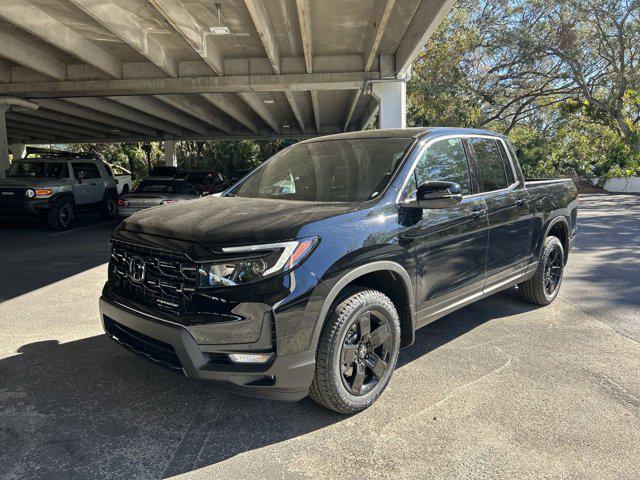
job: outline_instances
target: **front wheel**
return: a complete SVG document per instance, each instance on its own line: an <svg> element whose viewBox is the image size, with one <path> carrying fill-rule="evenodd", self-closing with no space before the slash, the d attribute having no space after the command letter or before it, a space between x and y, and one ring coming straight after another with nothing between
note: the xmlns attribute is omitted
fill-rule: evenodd
<svg viewBox="0 0 640 480"><path fill-rule="evenodd" d="M111 220L116 218L117 212L117 207L116 198L114 194L109 194L105 199L102 204L100 212L101 216L104 220Z"/></svg>
<svg viewBox="0 0 640 480"><path fill-rule="evenodd" d="M75 217L75 206L72 200L68 198L59 198L54 204L47 216L47 220L50 227L55 230L66 230L70 227Z"/></svg>
<svg viewBox="0 0 640 480"><path fill-rule="evenodd" d="M321 336L318 347L315 374L310 390L310 397L318 403L339 413L352 414L365 409L374 403L386 387L396 366L400 343L400 325L398 313L392 301L384 294L375 290L359 288L347 291L330 314Z"/></svg>
<svg viewBox="0 0 640 480"><path fill-rule="evenodd" d="M529 280L518 285L521 296L524 300L530 303L546 306L553 302L558 295L563 276L565 260L563 247L561 242L556 236L549 236L546 239L536 272Z"/></svg>

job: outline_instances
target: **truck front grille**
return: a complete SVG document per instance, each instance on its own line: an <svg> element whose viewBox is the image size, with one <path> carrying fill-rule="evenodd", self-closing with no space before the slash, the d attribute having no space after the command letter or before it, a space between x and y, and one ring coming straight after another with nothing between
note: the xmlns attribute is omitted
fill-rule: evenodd
<svg viewBox="0 0 640 480"><path fill-rule="evenodd" d="M117 293L125 297L159 310L179 315L186 311L195 291L197 276L197 265L184 254L114 240L112 244L109 272L110 283Z"/></svg>

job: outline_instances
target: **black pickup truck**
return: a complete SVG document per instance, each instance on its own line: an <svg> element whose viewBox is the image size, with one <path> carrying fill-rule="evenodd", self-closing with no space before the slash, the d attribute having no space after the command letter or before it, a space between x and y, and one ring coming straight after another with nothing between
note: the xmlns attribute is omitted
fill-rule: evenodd
<svg viewBox="0 0 640 480"><path fill-rule="evenodd" d="M283 150L221 195L140 212L125 220L113 234L108 278L99 304L105 332L128 349L190 377L218 382L243 394L294 401L308 395L321 404L338 412L353 413L370 406L382 394L395 368L400 348L411 345L419 328L459 308L504 289L517 287L525 301L547 306L556 298L576 232L577 192L572 180L525 181L508 138L488 131L434 128L420 128L347 133L304 141Z"/></svg>

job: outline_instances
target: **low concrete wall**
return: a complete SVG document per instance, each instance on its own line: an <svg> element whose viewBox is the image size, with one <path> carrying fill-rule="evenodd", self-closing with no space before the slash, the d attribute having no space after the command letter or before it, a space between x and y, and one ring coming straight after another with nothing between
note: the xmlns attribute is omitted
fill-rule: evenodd
<svg viewBox="0 0 640 480"><path fill-rule="evenodd" d="M604 185L604 190L611 192L639 193L640 193L640 177L627 177L625 178L612 178L607 180Z"/></svg>

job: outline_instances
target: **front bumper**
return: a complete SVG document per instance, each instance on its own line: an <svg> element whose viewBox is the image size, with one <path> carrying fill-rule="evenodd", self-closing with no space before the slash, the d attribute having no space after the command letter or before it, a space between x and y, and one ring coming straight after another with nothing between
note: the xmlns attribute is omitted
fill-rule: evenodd
<svg viewBox="0 0 640 480"><path fill-rule="evenodd" d="M47 214L54 204L50 199L21 199L9 200L3 199L0 203L0 218L20 218L39 217Z"/></svg>
<svg viewBox="0 0 640 480"><path fill-rule="evenodd" d="M266 365L244 365L220 362L221 357L226 357L225 353L217 353L209 350L208 346L199 345L186 327L133 309L103 295L99 303L101 319L106 333L123 346L148 359L184 373L188 377L216 382L229 390L245 395L289 401L295 401L306 397L313 377L315 366L315 350L311 349L286 355L277 355Z"/></svg>

